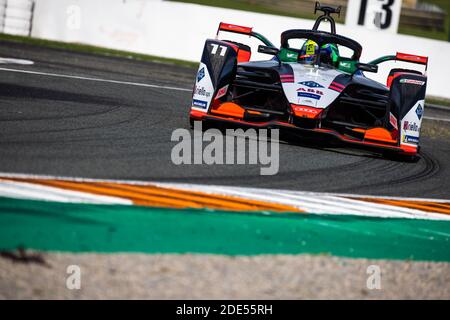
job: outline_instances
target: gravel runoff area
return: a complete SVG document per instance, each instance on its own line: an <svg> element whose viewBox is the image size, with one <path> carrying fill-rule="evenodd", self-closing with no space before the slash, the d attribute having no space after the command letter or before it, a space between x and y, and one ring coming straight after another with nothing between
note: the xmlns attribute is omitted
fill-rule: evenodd
<svg viewBox="0 0 450 320"><path fill-rule="evenodd" d="M0 299L188 299L450 299L450 263L351 259L327 256L291 255L230 256L204 255L86 254L49 253L34 253L28 254L26 260L3 253L0 257ZM69 290L66 286L67 269L68 265L78 265L81 271L81 288L77 290ZM367 289L367 280L369 276L367 268L372 265L379 266L381 271L381 289Z"/></svg>

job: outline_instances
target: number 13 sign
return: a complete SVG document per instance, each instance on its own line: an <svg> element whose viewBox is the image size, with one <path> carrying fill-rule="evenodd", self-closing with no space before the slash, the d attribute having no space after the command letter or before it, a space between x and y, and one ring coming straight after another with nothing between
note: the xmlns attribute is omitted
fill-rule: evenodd
<svg viewBox="0 0 450 320"><path fill-rule="evenodd" d="M370 29L394 33L397 33L400 15L402 0L349 0L348 3L346 18L346 25L354 27L355 26L362 26Z"/></svg>

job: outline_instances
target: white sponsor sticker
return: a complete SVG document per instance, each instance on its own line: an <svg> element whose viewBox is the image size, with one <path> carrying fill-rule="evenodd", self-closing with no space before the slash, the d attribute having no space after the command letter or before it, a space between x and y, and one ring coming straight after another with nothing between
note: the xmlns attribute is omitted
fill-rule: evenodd
<svg viewBox="0 0 450 320"><path fill-rule="evenodd" d="M424 100L419 100L409 111L402 120L400 129L401 131L401 145L417 146L419 143L420 130L421 124L423 117L423 112Z"/></svg>
<svg viewBox="0 0 450 320"><path fill-rule="evenodd" d="M199 111L207 112L212 98L212 94L214 91L214 89L211 78L208 71L207 67L204 63L200 63L196 79L196 83L193 94L192 105L191 109Z"/></svg>
<svg viewBox="0 0 450 320"><path fill-rule="evenodd" d="M423 81L416 80L410 79L401 79L400 82L401 83L411 84L423 86L426 83Z"/></svg>
<svg viewBox="0 0 450 320"><path fill-rule="evenodd" d="M397 131L398 129L397 119L391 112L390 114L390 123Z"/></svg>

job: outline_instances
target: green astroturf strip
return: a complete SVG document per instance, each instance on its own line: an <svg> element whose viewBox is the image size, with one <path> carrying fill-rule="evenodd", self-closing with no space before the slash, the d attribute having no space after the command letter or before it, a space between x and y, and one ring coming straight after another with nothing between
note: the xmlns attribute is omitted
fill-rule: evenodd
<svg viewBox="0 0 450 320"><path fill-rule="evenodd" d="M450 222L425 220L373 218L350 216L291 214L240 213L191 209L187 210L167 209L159 209L138 206L73 204L0 198L0 250L11 250L20 247L40 250L57 251L85 252L202 253L237 255L274 254L322 254L352 257L444 261L450 261Z"/></svg>

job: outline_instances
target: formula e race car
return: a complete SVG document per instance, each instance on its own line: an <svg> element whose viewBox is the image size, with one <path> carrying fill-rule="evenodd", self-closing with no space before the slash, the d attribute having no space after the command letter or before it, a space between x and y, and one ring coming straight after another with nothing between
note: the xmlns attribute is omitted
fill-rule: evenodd
<svg viewBox="0 0 450 320"><path fill-rule="evenodd" d="M251 28L220 22L216 38L206 40L193 92L190 114L191 126L195 120L209 123L218 122L227 126L240 126L258 128L277 128L290 131L301 137L325 139L370 149L385 155L399 155L415 158L419 151L419 138L424 109L424 104L427 81L426 73L428 57L400 53L379 58L369 63L360 63L362 48L359 43L336 33L336 26L332 14L339 14L341 9L316 3L315 12L324 12L317 19L312 30L297 29L284 31L281 35L281 47L277 48L267 39ZM425 73L407 69L391 69L385 85L368 78L363 72L378 72L378 64L388 61L401 61L424 65ZM234 33L254 37L264 44L258 46L258 52L271 55L271 59L264 61L250 61L252 52L249 46L233 41L217 39L220 31ZM331 32L319 31L319 25L325 21L330 23Z"/></svg>

